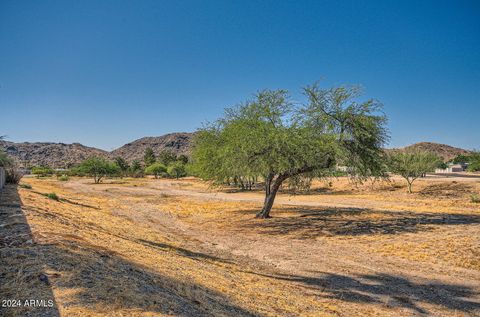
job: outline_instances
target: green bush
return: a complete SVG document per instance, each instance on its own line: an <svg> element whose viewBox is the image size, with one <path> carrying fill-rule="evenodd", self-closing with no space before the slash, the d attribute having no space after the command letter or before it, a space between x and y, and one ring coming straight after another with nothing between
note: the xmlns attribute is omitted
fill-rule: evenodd
<svg viewBox="0 0 480 317"><path fill-rule="evenodd" d="M167 172L167 168L161 163L157 163L159 162L155 163L154 163L146 168L145 169L145 174L150 175L154 175L156 179L157 178L166 174Z"/></svg>
<svg viewBox="0 0 480 317"><path fill-rule="evenodd" d="M57 194L55 193L50 193L46 194L46 197L53 200L59 201L59 198Z"/></svg>
<svg viewBox="0 0 480 317"><path fill-rule="evenodd" d="M65 175L61 175L58 179L60 181L68 181L69 179L69 177L68 176L64 174Z"/></svg>
<svg viewBox="0 0 480 317"><path fill-rule="evenodd" d="M19 184L19 187L27 189L32 189L32 186L29 184Z"/></svg>
<svg viewBox="0 0 480 317"><path fill-rule="evenodd" d="M172 177L178 178L186 176L186 173L185 164L179 161L177 161L168 166L168 174Z"/></svg>

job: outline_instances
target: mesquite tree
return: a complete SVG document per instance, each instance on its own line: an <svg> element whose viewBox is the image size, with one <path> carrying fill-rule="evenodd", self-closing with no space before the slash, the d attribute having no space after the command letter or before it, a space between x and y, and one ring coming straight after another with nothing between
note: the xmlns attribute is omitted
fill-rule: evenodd
<svg viewBox="0 0 480 317"><path fill-rule="evenodd" d="M398 151L390 154L388 161L389 170L393 173L397 174L404 178L407 182L407 189L408 193L412 193L412 185L415 180L423 176L428 172L433 172L442 162L438 156L430 152L424 151L420 151L404 152Z"/></svg>
<svg viewBox="0 0 480 317"><path fill-rule="evenodd" d="M104 177L109 176L117 175L120 170L118 166L114 163L109 161L102 157L95 156L91 156L82 162L78 167L78 171L82 173L90 176L94 178L94 183L98 185Z"/></svg>
<svg viewBox="0 0 480 317"><path fill-rule="evenodd" d="M287 180L297 180L290 183L296 184L300 178L308 181L332 171L337 164L347 165L352 175L378 175L382 170L382 147L387 137L385 127L386 118L380 111L381 105L373 100L360 103L356 101L360 95L360 90L356 87L337 87L329 89L320 89L317 84L302 89L306 100L303 104L294 104L285 90L265 90L256 94L254 99L236 107L227 109L224 117L200 130L194 139L192 158L196 174L205 179L224 182L235 177L261 178L264 182L265 198L262 210L257 214L257 218L268 218L277 193L283 182Z"/></svg>

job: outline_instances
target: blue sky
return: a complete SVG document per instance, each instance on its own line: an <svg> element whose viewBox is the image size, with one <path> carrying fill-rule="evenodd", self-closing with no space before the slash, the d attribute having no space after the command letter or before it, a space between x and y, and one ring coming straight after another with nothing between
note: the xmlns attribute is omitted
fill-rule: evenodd
<svg viewBox="0 0 480 317"><path fill-rule="evenodd" d="M204 121L213 121L223 113L223 108L243 101L262 88L288 88L296 99L302 86L321 79L326 87L339 84L360 84L365 87L365 97L380 99L389 118L390 146L402 146L421 141L433 141L466 148L480 148L480 1L170 1L0 1L0 117L0 134L7 134L11 141L34 141L77 142L110 150L138 138L179 131L195 131Z"/></svg>

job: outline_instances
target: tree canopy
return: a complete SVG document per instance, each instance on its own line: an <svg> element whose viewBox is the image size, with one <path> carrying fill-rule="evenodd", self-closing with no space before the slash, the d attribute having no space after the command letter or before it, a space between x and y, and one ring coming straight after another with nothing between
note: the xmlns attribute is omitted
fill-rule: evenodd
<svg viewBox="0 0 480 317"><path fill-rule="evenodd" d="M382 146L387 138L387 133L385 128L386 118L381 112L381 104L374 100L362 102L357 101L362 92L357 86L345 86L323 89L316 84L302 89L307 101L302 104L293 102L286 90L265 90L256 94L253 100L248 101L236 107L226 109L224 117L200 130L194 139L192 158L196 175L200 177L222 183L233 177L260 177L264 180L265 194L264 206L256 217L265 218L269 216L277 191L286 179L295 184L300 179L308 181L315 177L321 177L334 169L337 164L348 165L352 174L359 176L380 175L383 170L382 159Z"/></svg>
<svg viewBox="0 0 480 317"><path fill-rule="evenodd" d="M155 155L152 148L148 147L149 148L146 148L144 155L144 161L146 168L154 163L155 163L156 159Z"/></svg>
<svg viewBox="0 0 480 317"><path fill-rule="evenodd" d="M186 171L185 164L181 161L177 161L172 163L168 166L168 173L169 175L178 179L178 178L186 176Z"/></svg>
<svg viewBox="0 0 480 317"><path fill-rule="evenodd" d="M156 179L157 177L161 175L167 173L167 169L165 165L159 162L157 162L145 168L145 174L150 175L154 175Z"/></svg>
<svg viewBox="0 0 480 317"><path fill-rule="evenodd" d="M114 175L118 173L120 169L115 163L109 161L102 157L92 156L82 162L78 167L78 171L94 178L94 181L96 184L101 182L102 178L109 175Z"/></svg>

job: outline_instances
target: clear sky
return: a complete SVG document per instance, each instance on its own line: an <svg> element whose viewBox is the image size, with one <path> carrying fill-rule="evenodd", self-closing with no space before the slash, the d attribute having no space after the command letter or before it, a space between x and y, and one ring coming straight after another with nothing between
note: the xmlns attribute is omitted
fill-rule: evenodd
<svg viewBox="0 0 480 317"><path fill-rule="evenodd" d="M213 121L223 113L223 108L243 101L262 88L288 88L296 99L301 87L323 78L324 87L339 84L360 84L365 87L365 97L379 99L385 106L391 137L390 146L401 146L420 141L433 141L466 148L480 148L480 1L240 1L100 1L0 1L0 134L7 134L11 141L42 141L77 142L110 150L140 137L161 135L168 132L195 131L204 121Z"/></svg>

